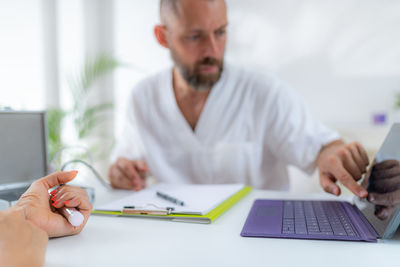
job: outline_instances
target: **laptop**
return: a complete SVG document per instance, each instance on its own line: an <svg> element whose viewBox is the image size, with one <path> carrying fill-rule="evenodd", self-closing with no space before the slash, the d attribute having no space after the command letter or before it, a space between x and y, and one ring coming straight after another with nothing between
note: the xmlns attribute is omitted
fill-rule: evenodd
<svg viewBox="0 0 400 267"><path fill-rule="evenodd" d="M46 117L45 112L0 111L0 209L5 209L12 205L23 194L33 181L44 176L48 173L47 141L46 122Z"/></svg>
<svg viewBox="0 0 400 267"><path fill-rule="evenodd" d="M386 239L391 238L396 231L400 223L400 207L395 207L389 217L385 219L378 218L375 214L376 206L366 200L355 197L353 203L338 201L298 200L280 200L258 199L254 202L241 232L241 236L246 237L260 237L283 238L306 239L333 240L361 241L374 242L381 238ZM400 124L398 123L392 126L384 142L376 156L375 161L375 165L386 160L395 160L400 162ZM369 179L371 175L371 171L363 177L362 186L369 190Z"/></svg>

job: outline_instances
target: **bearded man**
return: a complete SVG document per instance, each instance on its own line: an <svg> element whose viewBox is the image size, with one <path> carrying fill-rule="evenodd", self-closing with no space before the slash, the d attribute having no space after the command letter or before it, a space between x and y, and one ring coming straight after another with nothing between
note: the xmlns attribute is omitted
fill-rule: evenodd
<svg viewBox="0 0 400 267"><path fill-rule="evenodd" d="M134 88L129 99L128 114L123 134L119 140L114 153L114 161L109 170L109 178L113 187L139 190L145 187L145 176L150 171L159 181L174 183L244 183L260 189L285 190L289 188L287 165L293 165L305 171L311 172L318 166L321 186L328 192L339 196L341 190L335 182L339 181L359 197L366 197L368 193L357 182L366 171L368 158L363 147L358 143L345 144L337 134L312 117L303 104L291 89L272 75L254 73L225 62L224 57L228 25L226 3L222 0L160 0L161 24L155 27L154 32L158 43L169 50L173 61L173 66L142 81Z"/></svg>

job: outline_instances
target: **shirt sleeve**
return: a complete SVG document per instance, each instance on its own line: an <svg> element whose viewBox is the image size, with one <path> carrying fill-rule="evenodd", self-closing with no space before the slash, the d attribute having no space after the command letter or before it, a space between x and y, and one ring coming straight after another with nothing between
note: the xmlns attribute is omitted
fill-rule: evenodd
<svg viewBox="0 0 400 267"><path fill-rule="evenodd" d="M291 88L276 79L271 84L271 93L269 99L269 105L270 109L267 113L270 115L265 137L266 144L278 159L295 166L310 174L316 169L316 160L322 147L340 138L338 133L330 129L313 117L302 101L300 96Z"/></svg>
<svg viewBox="0 0 400 267"><path fill-rule="evenodd" d="M117 139L116 145L112 153L110 158L111 162L115 161L120 157L126 158L130 160L134 160L143 159L145 155L145 151L143 143L139 133L139 128L137 117L136 115L137 111L137 107L134 100L134 94L135 88L132 92L129 98L124 118L123 127L123 131Z"/></svg>

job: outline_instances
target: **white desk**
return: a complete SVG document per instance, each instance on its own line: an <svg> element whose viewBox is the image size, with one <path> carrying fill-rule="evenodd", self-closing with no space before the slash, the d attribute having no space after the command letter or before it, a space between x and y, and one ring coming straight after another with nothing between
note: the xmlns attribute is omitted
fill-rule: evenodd
<svg viewBox="0 0 400 267"><path fill-rule="evenodd" d="M109 217L95 215L91 217L82 233L75 236L53 239L49 241L46 258L46 266L86 266L202 266L350 266L400 266L400 235L398 231L394 240L381 241L377 243L330 241L295 240L285 239L251 238L240 237L241 230L254 199L261 198L333 198L325 194L313 195L298 195L279 192L254 190L214 222L208 225L181 223L139 218L131 218ZM108 193L103 193L97 201L101 204L112 196ZM114 197L122 197L126 195L127 191L118 191Z"/></svg>

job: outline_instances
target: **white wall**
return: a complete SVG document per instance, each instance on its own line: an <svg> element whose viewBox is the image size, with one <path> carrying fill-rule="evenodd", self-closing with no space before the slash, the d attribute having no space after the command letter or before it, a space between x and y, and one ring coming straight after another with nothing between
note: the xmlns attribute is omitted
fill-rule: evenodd
<svg viewBox="0 0 400 267"><path fill-rule="evenodd" d="M29 109L41 109L45 106L44 95L44 91L43 54L41 0L5 0L0 3L0 106Z"/></svg>
<svg viewBox="0 0 400 267"><path fill-rule="evenodd" d="M374 111L391 111L394 101L394 96L400 89L400 34L398 30L400 23L400 2L392 0L237 0L228 0L229 36L226 56L229 61L261 71L272 71L298 90L315 115L330 125L347 124L368 124ZM0 7L0 105L10 105L16 108L43 108L46 102L43 61L42 0L3 0ZM117 72L116 87L117 104L122 103L127 93L137 80L170 64L169 52L157 45L153 35L153 27L158 21L158 0L114 0L115 9L109 11L115 14L115 53L119 59L132 66ZM82 2L78 0L58 0L58 41L60 81L62 106L66 107L67 93L66 77L82 65L85 45L84 39Z"/></svg>
<svg viewBox="0 0 400 267"><path fill-rule="evenodd" d="M370 124L372 112L391 112L396 92L400 90L400 32L398 28L400 24L400 2L387 0L266 0L227 0L228 5L229 25L228 45L226 57L229 61L261 71L270 71L275 73L298 90L310 108L318 118L331 125L354 124ZM133 84L135 80L166 66L170 63L168 52L157 45L153 35L153 27L158 21L158 0L143 1L139 0L116 0L116 54L120 59L134 64L140 70L120 72L118 78L117 95L120 100Z"/></svg>
<svg viewBox="0 0 400 267"><path fill-rule="evenodd" d="M279 0L247 0L245 6L241 0L230 0L231 42L229 44L228 57L244 65L249 65L258 69L271 70L298 89L311 109L321 119L331 124L344 123L369 123L372 112L391 109L396 91L400 91L400 36L398 28L400 24L400 1L356 0L326 0L322 1L302 0Z"/></svg>

